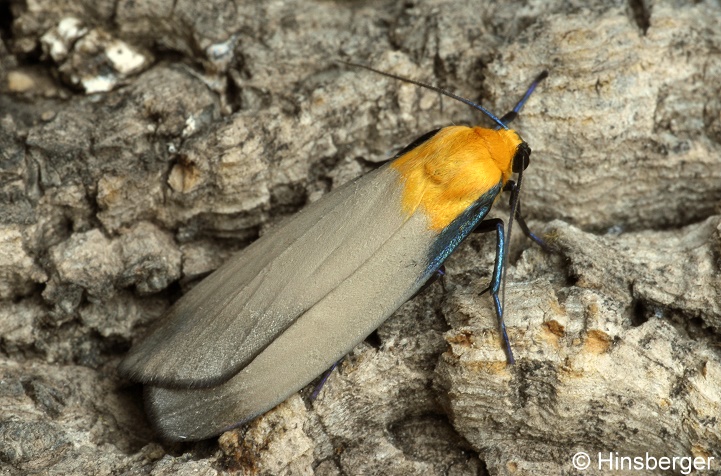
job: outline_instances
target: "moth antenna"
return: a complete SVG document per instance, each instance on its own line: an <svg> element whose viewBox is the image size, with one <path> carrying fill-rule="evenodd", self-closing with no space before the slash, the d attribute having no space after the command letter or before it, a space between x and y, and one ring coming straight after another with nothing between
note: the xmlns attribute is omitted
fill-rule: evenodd
<svg viewBox="0 0 721 476"><path fill-rule="evenodd" d="M470 100L439 87L401 76L391 73L386 72L361 64L338 60L341 63L351 66L368 70L384 76L415 85L434 91L456 100L474 108L480 111L492 120L498 125L498 128L508 129L507 125L495 115L484 107Z"/></svg>
<svg viewBox="0 0 721 476"><path fill-rule="evenodd" d="M506 125L513 121L518 115L525 104L540 82L548 77L548 71L544 70L537 76L531 84L522 98L518 102L514 108L503 116L502 115L501 121Z"/></svg>

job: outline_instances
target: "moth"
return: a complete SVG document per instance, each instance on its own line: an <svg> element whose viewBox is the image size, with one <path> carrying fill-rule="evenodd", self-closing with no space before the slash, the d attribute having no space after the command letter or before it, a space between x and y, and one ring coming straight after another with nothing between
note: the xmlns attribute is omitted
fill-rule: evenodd
<svg viewBox="0 0 721 476"><path fill-rule="evenodd" d="M495 128L451 126L425 133L381 167L330 192L248 246L183 296L142 340L134 345L119 367L120 374L146 385L146 408L152 422L162 437L169 440L202 440L242 424L271 409L337 362L436 275L445 260L472 231L497 232L496 262L489 287L510 363L514 359L503 323L502 300L499 296L505 263L507 236L514 218L534 240L517 211L522 175L529 163L531 149L514 130L507 128L546 73L539 75L513 110L500 119L483 107L439 88L362 66L377 73L428 88L461 101L481 111L495 123ZM507 232L501 219L484 219L503 190L511 191L512 212Z"/></svg>

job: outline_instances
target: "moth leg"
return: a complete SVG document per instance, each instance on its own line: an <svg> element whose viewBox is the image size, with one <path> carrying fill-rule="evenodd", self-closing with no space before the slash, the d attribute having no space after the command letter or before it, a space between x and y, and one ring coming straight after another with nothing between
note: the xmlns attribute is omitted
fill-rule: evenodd
<svg viewBox="0 0 721 476"><path fill-rule="evenodd" d="M329 369L325 371L320 380L314 389L310 396L310 400L313 401L317 398L321 390L333 371L340 363L344 359L340 359L332 365Z"/></svg>
<svg viewBox="0 0 721 476"><path fill-rule="evenodd" d="M550 246L538 236L532 232L526 223L521 211L521 204L518 200L515 218L524 234L538 245L545 251L549 253L553 252ZM517 185L513 180L509 180L502 191L510 191L512 194L517 193Z"/></svg>
<svg viewBox="0 0 721 476"><path fill-rule="evenodd" d="M414 298L423 292L427 289L433 284L437 281L439 281L444 291L446 291L445 284L443 279L446 274L445 266L441 265L421 287L409 300Z"/></svg>
<svg viewBox="0 0 721 476"><path fill-rule="evenodd" d="M474 233L484 233L496 231L497 239L496 253L493 273L488 287L479 294L490 292L493 300L500 331L502 336L509 364L514 364L515 362L503 317L503 307L499 297L499 293L503 276L504 261L504 257L506 253L506 248L504 228L504 221L498 218L483 220L474 230Z"/></svg>

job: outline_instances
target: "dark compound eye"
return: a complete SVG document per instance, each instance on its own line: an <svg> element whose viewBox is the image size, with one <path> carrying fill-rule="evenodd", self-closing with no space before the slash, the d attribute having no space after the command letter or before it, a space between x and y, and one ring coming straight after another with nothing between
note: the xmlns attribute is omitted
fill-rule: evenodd
<svg viewBox="0 0 721 476"><path fill-rule="evenodd" d="M513 158L513 162L512 169L514 173L520 172L526 169L530 162L531 149L525 142L521 142L517 148Z"/></svg>

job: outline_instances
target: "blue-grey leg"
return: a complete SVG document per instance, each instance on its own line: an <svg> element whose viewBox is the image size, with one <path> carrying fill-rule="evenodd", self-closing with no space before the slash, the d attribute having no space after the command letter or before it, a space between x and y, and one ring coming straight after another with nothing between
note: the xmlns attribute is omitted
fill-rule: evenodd
<svg viewBox="0 0 721 476"><path fill-rule="evenodd" d="M333 364L329 369L325 371L320 380L316 386L311 394L310 399L312 402L316 399L324 385L328 379L335 368L339 365L342 359Z"/></svg>
<svg viewBox="0 0 721 476"><path fill-rule="evenodd" d="M537 244L545 251L551 253L553 252L549 245L544 242L543 240L530 230L526 223L521 211L521 204L518 200L516 207L516 212L515 219L525 235ZM511 197L518 193L516 183L511 179L502 190L511 192Z"/></svg>
<svg viewBox="0 0 721 476"><path fill-rule="evenodd" d="M504 221L498 218L483 220L475 229L473 233L483 233L496 231L497 239L496 253L493 273L491 279L490 285L479 294L490 292L493 299L495 309L500 330L506 351L509 364L514 364L515 360L512 351L503 318L503 307L499 295L503 276L504 258L506 254L506 246L504 230Z"/></svg>

